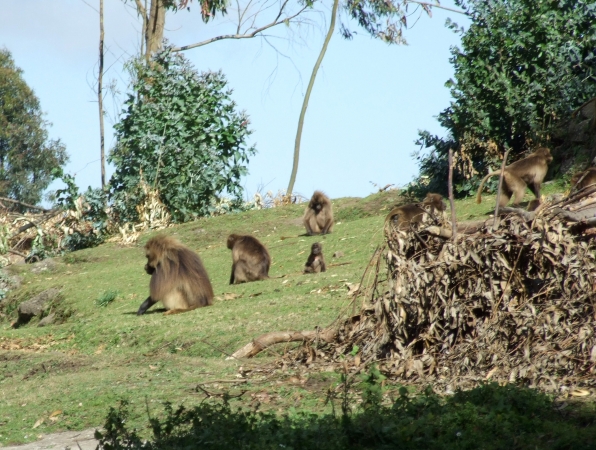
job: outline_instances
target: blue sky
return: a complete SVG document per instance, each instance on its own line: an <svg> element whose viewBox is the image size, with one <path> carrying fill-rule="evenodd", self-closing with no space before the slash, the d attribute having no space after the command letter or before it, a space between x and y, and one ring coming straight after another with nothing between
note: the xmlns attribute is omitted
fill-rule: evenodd
<svg viewBox="0 0 596 450"><path fill-rule="evenodd" d="M405 32L408 46L389 46L370 37L353 23L347 22L358 33L352 41L345 41L336 29L313 89L303 131L300 164L294 192L308 196L318 188L332 197L365 196L377 190L372 183L382 186L391 183L402 187L417 174L417 165L411 155L417 148L415 142L419 128L443 135L435 116L450 103L449 91L443 85L454 74L449 60L451 46L459 45L459 37L443 25L449 16L461 25L466 23L463 16L435 9L432 18L414 13L409 20L413 27ZM97 11L99 0L3 0L0 9L0 45L11 52L17 65L24 70L24 78L39 98L47 119L54 124L49 130L51 138L60 138L66 145L71 159L65 170L74 175L80 188L100 186L98 109L94 90L97 68L99 27ZM291 170L296 129L304 92L324 38L331 2L325 1L319 11L311 16L314 26L281 27L269 41L275 43L277 51L261 38L222 41L185 52L198 70L223 70L233 91L233 98L249 115L258 152L250 161L249 174L243 181L247 194L252 195L259 189L276 191L287 187ZM113 99L109 96L106 103L106 149L114 145L111 126L116 119L127 89L128 77L121 64L138 50L140 39L140 24L130 1L127 5L121 0L105 0L106 68L104 83L114 80L121 94ZM191 10L167 14L166 37L175 45L186 45L229 31L231 15L215 23L204 24L200 19L196 1L191 4ZM441 5L453 7L453 1L443 1Z"/></svg>

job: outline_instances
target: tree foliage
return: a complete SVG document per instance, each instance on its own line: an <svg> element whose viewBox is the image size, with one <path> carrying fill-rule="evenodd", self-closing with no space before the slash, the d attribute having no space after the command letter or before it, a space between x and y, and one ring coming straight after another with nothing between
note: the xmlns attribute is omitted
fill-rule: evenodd
<svg viewBox="0 0 596 450"><path fill-rule="evenodd" d="M52 170L63 166L68 160L64 145L58 140L49 140L47 130L48 122L44 120L39 101L33 91L22 78L23 71L17 67L9 51L5 49L0 49L0 196L9 197L30 204L36 204L42 199L42 193L53 179Z"/></svg>
<svg viewBox="0 0 596 450"><path fill-rule="evenodd" d="M344 7L348 14L366 31L373 37L389 44L405 44L406 40L403 36L403 29L408 27L408 18L415 18L414 22L419 19L420 14L426 14L432 17L432 8L454 10L441 6L438 0L426 2L421 2L413 0L346 0ZM355 33L342 24L341 29L342 34L346 39L351 39Z"/></svg>
<svg viewBox="0 0 596 450"><path fill-rule="evenodd" d="M487 165L497 161L506 144L511 148L513 157L538 144L547 143L554 128L576 108L590 98L596 96L595 70L596 28L596 3L592 0L471 0L466 3L457 0L456 4L467 10L472 22L462 38L462 48L453 48L451 60L455 70L455 77L447 82L453 99L450 106L439 114L438 121L449 133L444 139L421 131L419 142L423 147L433 149L428 153L419 155L422 176L430 179L429 189L443 191L446 185L448 149L453 148L457 153L458 160L454 176L460 193L475 190L478 173L486 173Z"/></svg>
<svg viewBox="0 0 596 450"><path fill-rule="evenodd" d="M168 207L174 220L183 222L209 213L211 202L223 192L240 200L242 191L239 178L247 173L248 158L255 153L254 147L247 147L246 140L251 133L247 127L249 120L245 112L237 112L235 103L230 99L231 91L222 72L198 73L181 53L173 53L168 48L155 56L149 64L137 60L130 64L132 75L132 92L128 96L122 118L115 126L117 142L108 159L116 167L110 183L114 206L125 220L137 220L135 208L141 201L144 194L140 186L141 176L145 182L159 190L162 202Z"/></svg>

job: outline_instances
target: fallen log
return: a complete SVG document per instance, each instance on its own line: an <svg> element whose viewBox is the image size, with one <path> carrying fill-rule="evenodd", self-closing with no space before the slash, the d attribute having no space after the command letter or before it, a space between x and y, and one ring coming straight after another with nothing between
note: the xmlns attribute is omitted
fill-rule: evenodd
<svg viewBox="0 0 596 450"><path fill-rule="evenodd" d="M481 227L483 227L486 221L485 219L481 220L477 220L473 221L461 222L457 223L457 233L466 234L473 234L477 232ZM437 226L431 226L424 229L424 231L436 236L441 237L448 239L452 237L453 233L452 228L448 228Z"/></svg>
<svg viewBox="0 0 596 450"><path fill-rule="evenodd" d="M295 331L277 332L272 332L261 335L231 355L234 358L249 358L254 356L269 347L276 344L281 343L318 340L327 343L334 342L338 330L331 328L320 330Z"/></svg>

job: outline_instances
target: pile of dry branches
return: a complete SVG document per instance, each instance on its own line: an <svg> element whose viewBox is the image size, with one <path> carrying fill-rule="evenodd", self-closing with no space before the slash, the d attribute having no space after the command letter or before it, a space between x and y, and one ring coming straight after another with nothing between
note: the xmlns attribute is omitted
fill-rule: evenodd
<svg viewBox="0 0 596 450"><path fill-rule="evenodd" d="M32 205L25 204L6 198L0 198L0 266L23 260L27 257L34 243L50 248L60 248L63 239L70 234L77 232L84 234L93 233L92 224L83 220L85 209L84 197L79 197L75 203L75 209L71 210L51 209L46 209ZM13 204L19 204L28 208L31 212L21 213L7 207Z"/></svg>
<svg viewBox="0 0 596 450"><path fill-rule="evenodd" d="M585 227L594 215L588 205L596 206L596 193L585 191L568 199L548 204L536 213L507 214L493 230L493 220L464 231L464 227L454 241L437 235L449 235L450 228L426 227L410 233L386 228L386 245L383 252L388 276L383 281L377 276L358 316L352 317L340 326L330 353L346 355L358 348L359 361L380 361L382 369L396 377L413 381L439 383L451 388L472 386L483 380L519 382L552 390L573 386L596 386L596 270L595 245ZM578 211L587 212L579 219Z"/></svg>

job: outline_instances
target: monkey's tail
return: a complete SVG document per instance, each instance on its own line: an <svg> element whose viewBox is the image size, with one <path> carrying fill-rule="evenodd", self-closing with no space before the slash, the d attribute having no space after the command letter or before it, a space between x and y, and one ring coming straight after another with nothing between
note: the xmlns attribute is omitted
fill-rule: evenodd
<svg viewBox="0 0 596 450"><path fill-rule="evenodd" d="M480 204L482 200L481 197L482 191L486 182L490 177L501 173L499 172L489 172L482 180L477 192L476 203Z"/></svg>

